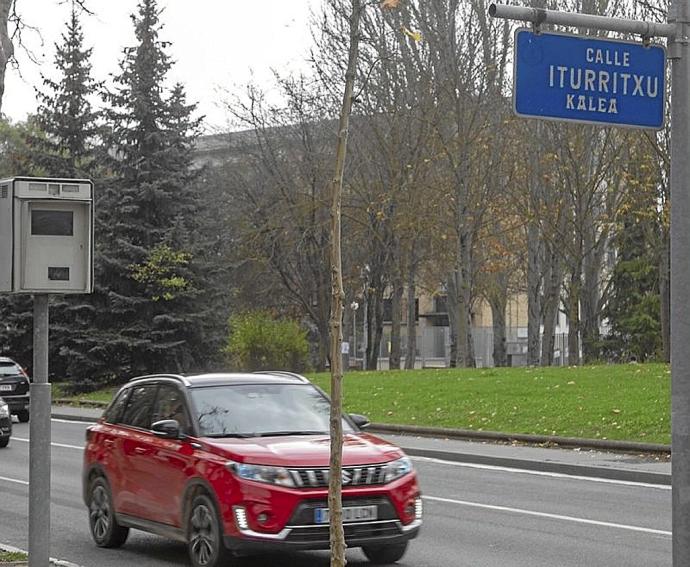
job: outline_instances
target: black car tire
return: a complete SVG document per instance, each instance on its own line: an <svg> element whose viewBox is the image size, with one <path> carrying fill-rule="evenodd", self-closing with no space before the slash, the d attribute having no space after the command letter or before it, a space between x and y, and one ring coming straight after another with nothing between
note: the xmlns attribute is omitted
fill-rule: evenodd
<svg viewBox="0 0 690 567"><path fill-rule="evenodd" d="M390 545L376 546L366 546L362 548L365 555L373 565L386 565L393 564L403 557L408 547L408 542L402 542L404 543Z"/></svg>
<svg viewBox="0 0 690 567"><path fill-rule="evenodd" d="M199 494L193 500L188 512L187 525L188 552L193 567L214 567L227 566L232 557L231 552L224 546L222 525L212 499L207 494Z"/></svg>
<svg viewBox="0 0 690 567"><path fill-rule="evenodd" d="M25 423L29 422L30 418L30 412L27 410L23 410L25 411L21 411L16 414L20 423Z"/></svg>
<svg viewBox="0 0 690 567"><path fill-rule="evenodd" d="M0 448L4 448L8 446L10 439L9 435L8 437L0 438Z"/></svg>
<svg viewBox="0 0 690 567"><path fill-rule="evenodd" d="M116 548L122 546L125 542L129 533L129 528L121 526L117 523L114 512L111 493L107 481L102 477L97 477L91 483L89 487L89 525L92 537L97 546L108 548Z"/></svg>

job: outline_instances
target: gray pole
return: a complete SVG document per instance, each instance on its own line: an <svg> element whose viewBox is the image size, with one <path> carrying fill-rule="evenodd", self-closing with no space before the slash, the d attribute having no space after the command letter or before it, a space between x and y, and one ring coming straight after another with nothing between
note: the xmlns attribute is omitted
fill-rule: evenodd
<svg viewBox="0 0 690 567"><path fill-rule="evenodd" d="M672 522L673 566L678 567L690 566L690 348L690 243L690 100L690 55L688 41L688 23L690 19L690 0L674 0L668 22L675 21L678 29L675 39L670 42L669 53L672 62L671 200L671 340L672 392Z"/></svg>
<svg viewBox="0 0 690 567"><path fill-rule="evenodd" d="M49 567L50 537L51 421L51 390L48 381L48 372L49 296L45 294L34 295L33 342L33 378L31 386L30 416L29 517L29 567Z"/></svg>

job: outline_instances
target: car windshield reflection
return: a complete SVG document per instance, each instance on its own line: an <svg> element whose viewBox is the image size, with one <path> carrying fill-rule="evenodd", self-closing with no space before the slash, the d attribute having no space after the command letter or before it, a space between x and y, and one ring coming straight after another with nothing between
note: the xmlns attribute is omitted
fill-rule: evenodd
<svg viewBox="0 0 690 567"><path fill-rule="evenodd" d="M327 435L329 430L330 403L319 390L308 384L244 384L196 388L191 391L201 436L214 438L233 437L239 438L300 435ZM352 427L343 419L343 430L348 433L353 432Z"/></svg>

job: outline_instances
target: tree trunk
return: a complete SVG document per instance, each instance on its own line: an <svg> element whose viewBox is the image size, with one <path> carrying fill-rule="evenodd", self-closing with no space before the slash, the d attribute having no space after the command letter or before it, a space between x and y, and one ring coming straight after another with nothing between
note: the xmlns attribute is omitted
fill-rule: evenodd
<svg viewBox="0 0 690 567"><path fill-rule="evenodd" d="M506 313L508 290L508 274L504 272L495 273L495 286L488 298L492 313L493 343L493 358L494 366L499 367L503 367L507 366L506 333Z"/></svg>
<svg viewBox="0 0 690 567"><path fill-rule="evenodd" d="M670 242L668 230L662 227L662 246L660 258L659 272L660 314L660 319L664 362L670 362L670 263Z"/></svg>
<svg viewBox="0 0 690 567"><path fill-rule="evenodd" d="M539 228L537 220L530 220L528 225L527 246L528 261L527 266L528 323L528 365L535 366L539 364L540 356L540 317L542 309L541 296L542 277L540 271L540 254L541 242L539 236Z"/></svg>
<svg viewBox="0 0 690 567"><path fill-rule="evenodd" d="M14 52L13 44L9 35L8 24L9 16L14 0L0 0L0 113L2 110L2 102L4 91L6 67Z"/></svg>
<svg viewBox="0 0 690 567"><path fill-rule="evenodd" d="M490 302L492 311L493 341L493 358L494 366L499 367L503 367L507 366L506 335L506 321L505 316L506 302L498 300Z"/></svg>
<svg viewBox="0 0 690 567"><path fill-rule="evenodd" d="M415 287L416 271L416 260L414 246L413 242L413 249L411 253L411 260L409 264L407 278L407 339L405 361L405 369L414 369L416 360L416 333L417 329L416 314L416 291Z"/></svg>
<svg viewBox="0 0 690 567"><path fill-rule="evenodd" d="M460 317L460 312L458 300L458 295L455 274L449 275L446 285L447 291L447 307L449 322L450 346L449 366L452 368L458 367L458 321Z"/></svg>
<svg viewBox="0 0 690 567"><path fill-rule="evenodd" d="M332 185L331 220L331 263L332 301L330 327L331 331L331 397L330 430L331 447L330 456L328 505L330 516L330 533L331 567L344 567L346 563L345 551L346 547L342 514L342 460L343 440L342 397L342 379L343 375L341 351L342 339L342 321L344 294L342 274L341 227L341 213L342 187L347 145L347 139L356 73L359 37L359 24L361 13L361 0L352 0L352 10L350 18L350 40L344 92L337 139L335 170Z"/></svg>
<svg viewBox="0 0 690 567"><path fill-rule="evenodd" d="M545 273L543 328L541 363L542 366L549 366L553 364L555 336L555 329L560 302L561 284L562 277L560 259L557 252L552 250L552 245L547 245L546 253L547 269Z"/></svg>
<svg viewBox="0 0 690 567"><path fill-rule="evenodd" d="M401 362L401 337L402 315L402 300L404 292L403 280L398 266L394 270L392 282L391 311L391 329L389 363L389 369L394 369L399 370Z"/></svg>
<svg viewBox="0 0 690 567"><path fill-rule="evenodd" d="M567 315L569 324L568 337L568 365L573 366L580 364L580 315L579 311L581 290L581 281L580 266L579 262L571 274L569 291Z"/></svg>
<svg viewBox="0 0 690 567"><path fill-rule="evenodd" d="M372 287L368 290L367 303L367 343L366 356L367 362L365 367L369 370L376 370L378 366L378 362L383 331L383 289L384 285L380 275L373 278Z"/></svg>

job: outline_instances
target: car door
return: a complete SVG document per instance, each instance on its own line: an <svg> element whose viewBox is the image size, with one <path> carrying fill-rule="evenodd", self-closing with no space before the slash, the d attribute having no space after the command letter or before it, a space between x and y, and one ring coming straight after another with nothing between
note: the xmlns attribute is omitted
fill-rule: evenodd
<svg viewBox="0 0 690 567"><path fill-rule="evenodd" d="M118 434L122 468L119 512L125 514L158 522L153 512L155 496L152 491L160 488L163 478L150 478L158 472L152 464L155 439L150 430L153 405L158 387L158 383L148 383L133 387L121 420Z"/></svg>
<svg viewBox="0 0 690 567"><path fill-rule="evenodd" d="M157 475L154 488L152 486L153 506L161 522L180 527L182 503L182 497L188 478L192 475L195 450L189 440L183 440L156 438L151 461L156 468ZM163 420L174 419L179 423L181 432L185 434L191 434L190 413L183 393L175 384L161 384L158 390L153 412L152 422Z"/></svg>

